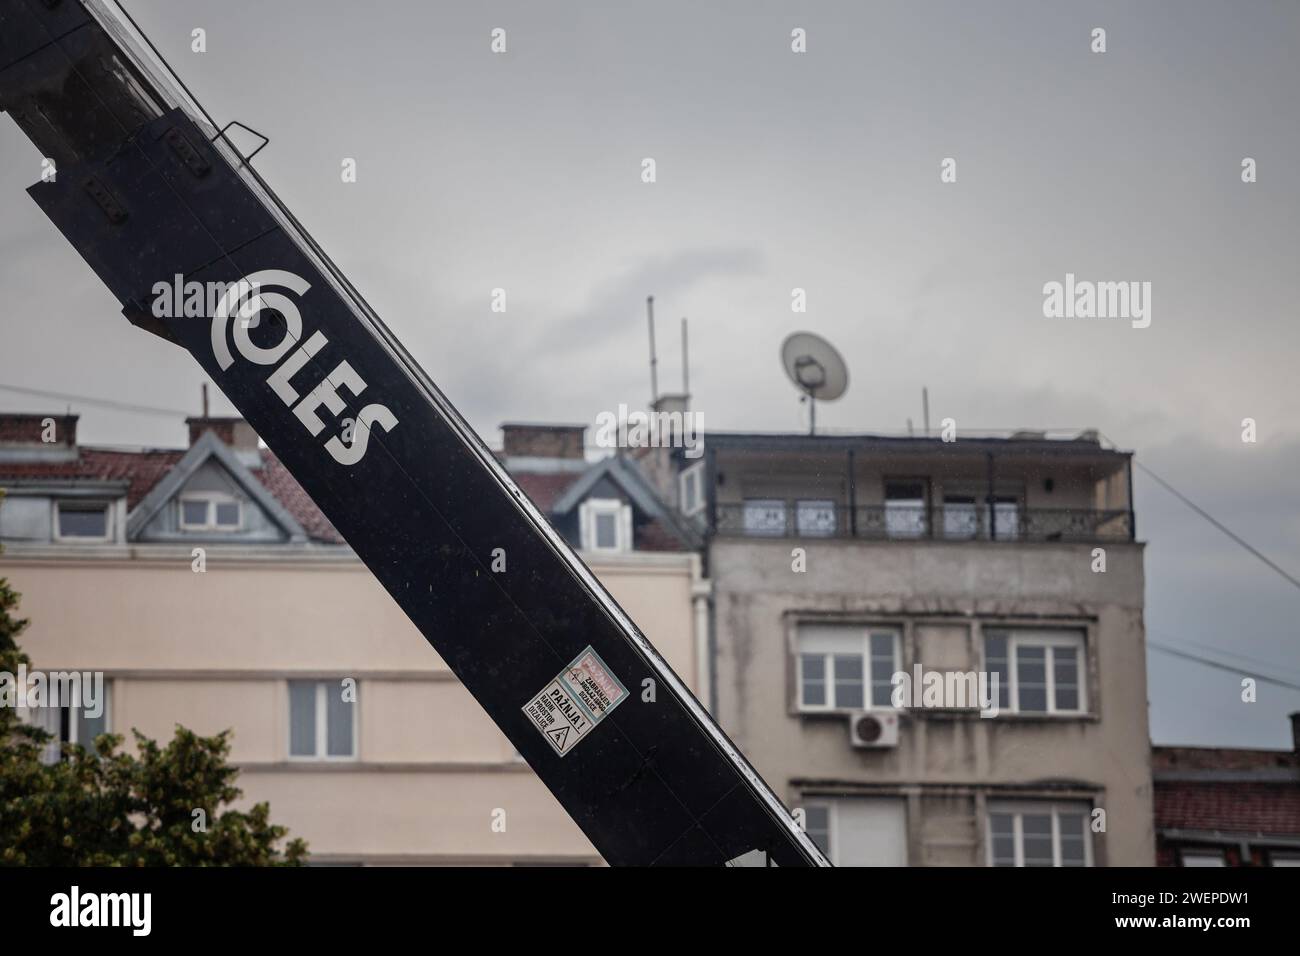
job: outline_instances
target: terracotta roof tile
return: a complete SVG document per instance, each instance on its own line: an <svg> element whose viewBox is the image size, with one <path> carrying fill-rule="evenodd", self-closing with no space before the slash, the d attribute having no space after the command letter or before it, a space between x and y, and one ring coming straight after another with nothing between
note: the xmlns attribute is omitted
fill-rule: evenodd
<svg viewBox="0 0 1300 956"><path fill-rule="evenodd" d="M77 460L36 462L0 462L0 486L7 480L107 480L128 482L127 507L132 510L186 453L183 449L149 450L121 450L81 447ZM343 538L274 454L263 448L261 466L250 467L250 472L290 513L303 527L310 538L321 542L343 544Z"/></svg>
<svg viewBox="0 0 1300 956"><path fill-rule="evenodd" d="M70 480L75 479L121 481L129 482L127 494L128 509L133 508L184 455L184 450L148 450L136 451L90 448L80 448L78 459L64 462L0 462L0 483L7 479L26 480Z"/></svg>
<svg viewBox="0 0 1300 956"><path fill-rule="evenodd" d="M575 482L583 475L579 472L540 473L512 472L511 477L540 510L548 514L557 499Z"/></svg>
<svg viewBox="0 0 1300 956"><path fill-rule="evenodd" d="M269 449L262 449L262 466L250 470L255 476L302 526L310 538L324 542L342 544L346 542L288 470Z"/></svg>

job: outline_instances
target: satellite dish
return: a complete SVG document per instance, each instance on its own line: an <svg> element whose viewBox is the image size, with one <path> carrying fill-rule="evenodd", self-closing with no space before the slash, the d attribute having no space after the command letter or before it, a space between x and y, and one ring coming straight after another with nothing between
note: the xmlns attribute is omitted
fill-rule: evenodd
<svg viewBox="0 0 1300 956"><path fill-rule="evenodd" d="M847 391L848 371L845 362L833 346L822 337L808 332L796 332L787 337L781 348L782 363L787 375L811 403L810 434L815 432L815 405L817 400L828 401L840 398Z"/></svg>

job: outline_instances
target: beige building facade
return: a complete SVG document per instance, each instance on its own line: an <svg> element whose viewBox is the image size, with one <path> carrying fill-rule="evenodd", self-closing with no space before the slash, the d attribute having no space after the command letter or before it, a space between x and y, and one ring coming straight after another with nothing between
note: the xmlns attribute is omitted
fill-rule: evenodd
<svg viewBox="0 0 1300 956"><path fill-rule="evenodd" d="M205 735L233 729L232 754L246 802L270 801L272 819L308 841L314 862L344 864L596 864L601 858L448 668L277 463L232 421L191 422L191 447L176 452L79 448L73 436L51 446L32 440L35 426L11 418L1 444L0 571L22 595L21 614L32 622L22 641L35 669L102 671L108 686L108 712L101 720L63 719L64 738L75 740L103 730L169 740L177 723ZM558 495L585 481L591 493L571 494L575 536L591 545L579 553L687 683L698 688L708 594L697 553L679 546L632 475L583 460L580 441L548 454L505 456L521 483L553 506ZM591 516L610 514L634 533L610 539ZM528 446L536 429L525 428L507 443ZM64 435L76 422L58 420Z"/></svg>

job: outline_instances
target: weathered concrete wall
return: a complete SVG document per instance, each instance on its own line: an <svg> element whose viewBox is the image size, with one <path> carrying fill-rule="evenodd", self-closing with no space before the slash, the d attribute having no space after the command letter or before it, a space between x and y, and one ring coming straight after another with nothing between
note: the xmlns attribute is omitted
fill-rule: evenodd
<svg viewBox="0 0 1300 956"><path fill-rule="evenodd" d="M792 541L718 538L712 543L710 565L714 576L719 719L767 780L794 806L808 791L905 794L918 786L926 796L908 804L913 863L984 863L983 799L1009 796L1091 800L1106 811L1106 832L1094 834L1095 862L1116 865L1153 864L1152 802L1144 651L1142 545L1121 542L1107 546L1107 573L1092 573L1092 545L929 542ZM902 666L961 670L981 667L982 629L992 624L1077 628L1087 636L1087 712L1081 716L1006 714L986 719L972 713L920 710L902 715L899 747L888 750L852 749L844 714L795 714L793 638L799 619L827 619L897 626L903 634ZM929 806L943 792L966 810L945 811L942 825ZM792 572L792 547L807 549L807 573Z"/></svg>

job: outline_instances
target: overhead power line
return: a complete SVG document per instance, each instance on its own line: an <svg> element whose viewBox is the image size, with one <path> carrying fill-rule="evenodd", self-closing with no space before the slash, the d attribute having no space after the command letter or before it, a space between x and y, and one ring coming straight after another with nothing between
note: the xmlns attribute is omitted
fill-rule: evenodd
<svg viewBox="0 0 1300 956"><path fill-rule="evenodd" d="M1146 474L1219 530L1298 589L1300 589L1300 580L1287 571L1188 497L1163 478L1134 457L1133 462ZM1114 448L1119 446L1107 436L1103 436Z"/></svg>
<svg viewBox="0 0 1300 956"><path fill-rule="evenodd" d="M1236 674L1251 677L1257 680L1290 689L1300 691L1300 684L1293 683L1248 670L1185 651L1163 643L1148 640L1146 646L1170 655L1194 661L1203 665Z"/></svg>
<svg viewBox="0 0 1300 956"><path fill-rule="evenodd" d="M62 401L98 406L126 412L164 416L174 419L178 416L185 417L193 413L173 409L116 401L111 399L99 398L31 388L0 383L0 390Z"/></svg>

